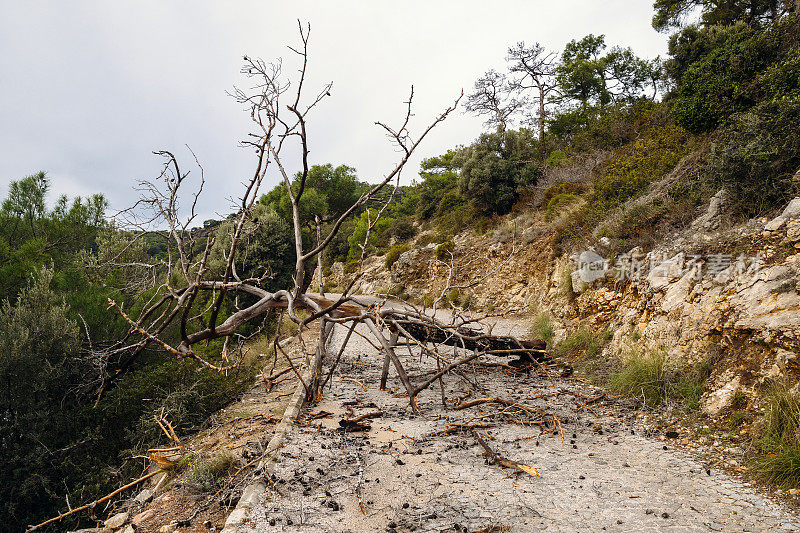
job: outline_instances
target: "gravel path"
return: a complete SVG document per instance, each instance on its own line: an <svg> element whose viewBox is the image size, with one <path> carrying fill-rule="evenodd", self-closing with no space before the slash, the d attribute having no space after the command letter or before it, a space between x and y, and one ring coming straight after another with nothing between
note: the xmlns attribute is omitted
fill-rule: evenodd
<svg viewBox="0 0 800 533"><path fill-rule="evenodd" d="M438 384L419 395L423 415L411 416L396 379L389 380L393 391L377 391L381 357L364 339L352 340L344 361L321 402L306 413L286 442L272 485L243 531L361 532L456 531L800 531L800 523L793 514L744 483L715 470L706 470L700 460L643 435L625 418L632 414L605 398L592 402L601 392L577 380L537 374L512 374L500 367L478 368L445 378L446 395L451 405L458 398L499 397L555 414L562 422L561 428L517 425L501 412L505 406L484 404L462 410L442 409ZM492 425L478 433L494 451L509 459L538 469L539 478L489 463L472 432L439 433L456 423ZM383 415L370 420L371 430L358 433L338 432L340 419L377 411ZM435 361L406 353L402 358L412 376L435 368ZM496 332L524 335L523 327L512 322L499 322ZM333 348L343 341L344 329L334 333ZM506 412L520 421L525 418L513 407ZM313 419L321 410L331 413L330 417Z"/></svg>

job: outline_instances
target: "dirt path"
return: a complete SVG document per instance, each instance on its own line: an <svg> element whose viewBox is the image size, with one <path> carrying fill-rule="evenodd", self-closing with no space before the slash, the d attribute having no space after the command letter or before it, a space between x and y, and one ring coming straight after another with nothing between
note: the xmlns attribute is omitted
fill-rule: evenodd
<svg viewBox="0 0 800 533"><path fill-rule="evenodd" d="M511 421L498 404L482 404L462 410L442 409L440 389L434 386L421 395L422 416L409 415L406 398L376 388L382 357L362 339L349 348L345 361L322 402L306 413L284 447L272 485L244 531L471 531L800 531L800 523L793 514L745 484L715 470L707 470L697 458L645 436L630 422L630 412L601 396L599 391L579 381L550 376L506 373L503 368L476 368L445 380L446 395L451 405L458 398L499 397L552 413L564 423L559 427L524 426ZM538 469L539 478L488 463L473 433L465 431L442 434L455 423L491 425L478 433L493 450L507 458ZM343 433L338 430L340 418L380 411L367 432ZM400 357L414 375L435 368L435 362L408 354ZM523 327L507 321L497 326L512 334L524 335ZM505 412L519 421L529 416L512 407ZM344 331L336 331L333 347L342 341ZM312 419L321 411L332 413L328 418Z"/></svg>

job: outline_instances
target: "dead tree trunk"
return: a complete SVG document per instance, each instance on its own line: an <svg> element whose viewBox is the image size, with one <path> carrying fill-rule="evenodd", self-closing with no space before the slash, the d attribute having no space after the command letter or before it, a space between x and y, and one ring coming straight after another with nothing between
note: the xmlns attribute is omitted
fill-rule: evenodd
<svg viewBox="0 0 800 533"><path fill-rule="evenodd" d="M298 324L300 333L312 321L363 313L349 301L347 292L335 302L324 298L321 255L331 243L346 220L375 202L384 202L381 215L386 206L384 189L399 177L401 171L429 132L457 108L460 97L413 137L409 130L412 117L413 86L400 127L391 127L381 122L375 122L387 134L399 153L399 160L378 184L372 186L337 217L323 235L320 218L317 218L315 243L307 248L303 241L300 210L310 168L307 124L310 114L330 95L331 83L323 85L316 95L306 96L310 26L299 25L300 45L290 49L300 64L293 80L284 75L280 60L271 63L245 56L242 73L249 78L251 90L234 90L236 100L247 107L256 130L241 145L255 150L256 162L252 177L244 185L224 254L224 273L212 273L208 260L214 241L214 235L196 231L191 226L196 217L197 201L204 184L203 170L199 163L201 182L200 189L190 196L188 217L179 208L189 172L182 172L176 157L168 151L156 152L166 159L158 180L140 183L143 198L125 213L127 226L140 227L142 237L153 225L166 227L169 238L168 257L153 265L160 269L149 287L155 295L137 316L131 316L113 301L108 302L131 324L128 333L119 343L100 354L107 358L113 355L124 358L123 370L129 368L146 347L153 344L178 357L191 357L210 368L223 371L238 363L205 359L192 350L196 343L239 334L243 326L261 320L272 308L286 308L286 317ZM268 169L277 168L290 199L295 257L294 285L273 292L263 289L262 282L267 278L242 279L237 272L238 249L255 222L251 216ZM318 384L331 324L324 321L320 331L320 346L311 366L312 384ZM320 296L306 294L315 268L319 271ZM299 167L294 182L290 177L291 170L285 158L287 151L300 156L292 166ZM107 390L109 382L120 378L125 371L105 376L99 394ZM247 295L248 306L241 308L231 303L234 295ZM174 328L179 332L179 341L173 344L166 342L163 337ZM295 312L299 308L311 309L311 317L301 319ZM198 246L197 238L206 238L204 246ZM401 374L400 362L393 359ZM209 298L197 298L204 292ZM201 310L197 300L204 302Z"/></svg>

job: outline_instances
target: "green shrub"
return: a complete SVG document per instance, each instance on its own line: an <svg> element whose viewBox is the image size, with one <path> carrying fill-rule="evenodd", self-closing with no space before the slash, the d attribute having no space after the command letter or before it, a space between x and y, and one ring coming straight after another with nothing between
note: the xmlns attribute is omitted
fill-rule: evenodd
<svg viewBox="0 0 800 533"><path fill-rule="evenodd" d="M419 220L427 220L433 217L437 212L447 208L442 206L443 197L452 191L457 191L458 181L457 165L453 164L453 159L456 154L455 150L448 150L445 154L425 159L421 163L420 177L422 181L415 187L417 199L416 208L416 214Z"/></svg>
<svg viewBox="0 0 800 533"><path fill-rule="evenodd" d="M585 192L587 188L587 183L569 182L563 182L554 185L548 188L543 192L542 199L542 205L547 206L555 197L567 194L572 195L579 195Z"/></svg>
<svg viewBox="0 0 800 533"><path fill-rule="evenodd" d="M393 296L405 301L410 301L411 297L406 291L405 285L401 284L396 284L391 287L387 292L388 295Z"/></svg>
<svg viewBox="0 0 800 533"><path fill-rule="evenodd" d="M437 246L435 254L436 258L443 261L447 261L451 259L455 248L451 237L450 239L442 243Z"/></svg>
<svg viewBox="0 0 800 533"><path fill-rule="evenodd" d="M554 328L551 315L547 312L541 312L534 319L531 327L531 331L530 333L533 340L544 340L549 347L551 345L554 337Z"/></svg>
<svg viewBox="0 0 800 533"><path fill-rule="evenodd" d="M573 203L579 198L573 194L563 193L552 197L546 205L545 212L545 218L549 220L553 219L563 207Z"/></svg>
<svg viewBox="0 0 800 533"><path fill-rule="evenodd" d="M799 95L800 85L800 18L795 14L784 18L768 28L742 22L727 25L689 26L669 40L670 55L674 56L665 65L667 73L677 85L671 97L673 114L677 123L694 133L707 132L725 123L732 114L746 111L761 102Z"/></svg>
<svg viewBox="0 0 800 533"><path fill-rule="evenodd" d="M759 75L753 84L762 90L765 96L774 99L789 97L797 97L800 93L800 47L795 47L788 52L782 60L776 62Z"/></svg>
<svg viewBox="0 0 800 533"><path fill-rule="evenodd" d="M689 409L697 409L704 389L704 383L708 376L708 365L701 363L685 368L680 368L668 359L664 350L656 351L633 351L626 358L621 369L609 376L609 388L614 392L642 399L646 406L653 407L668 401L679 402Z"/></svg>
<svg viewBox="0 0 800 533"><path fill-rule="evenodd" d="M745 109L748 103L745 97L745 83L754 76L759 67L763 67L763 60L756 54L747 58L754 50L753 30L746 24L740 23L720 30L721 34L715 36L714 46L687 66L681 76L681 82L677 89L672 110L677 124L694 133L710 132L727 116L736 111ZM697 37L703 38L705 33L718 30L706 30Z"/></svg>
<svg viewBox="0 0 800 533"><path fill-rule="evenodd" d="M641 97L633 102L626 100L615 104L602 107L588 106L580 106L571 110L554 114L552 119L548 120L551 136L558 139L569 148L564 150L570 155L575 153L614 149L642 136L643 132L657 124L663 124L665 120L665 110L663 105Z"/></svg>
<svg viewBox="0 0 800 533"><path fill-rule="evenodd" d="M442 303L446 306L455 307L459 307L461 304L461 300L462 296L461 291L457 288L453 288L448 291L445 296Z"/></svg>
<svg viewBox="0 0 800 533"><path fill-rule="evenodd" d="M440 233L447 234L456 234L473 225L477 219L482 218L479 212L470 204L463 203L451 210L442 212L435 220Z"/></svg>
<svg viewBox="0 0 800 533"><path fill-rule="evenodd" d="M348 237L349 249L347 257L348 262L356 261L362 256L362 247L365 246L368 254L374 252L376 247L379 243L379 237L385 236L387 230L391 223L387 218L381 218L374 222L378 216L378 211L374 209L370 208L361 215L356 224L352 234ZM369 239L366 243L368 231L369 230ZM374 227L370 230L369 229L371 223Z"/></svg>
<svg viewBox="0 0 800 533"><path fill-rule="evenodd" d="M558 166L567 160L567 156L563 150L559 149L554 149L545 159L545 164L550 167Z"/></svg>
<svg viewBox="0 0 800 533"><path fill-rule="evenodd" d="M558 357L568 359L579 372L590 380L596 382L602 382L607 371L607 365L601 357L603 346L608 341L607 330L598 334L587 327L583 326L572 332L554 348L553 353Z"/></svg>
<svg viewBox="0 0 800 533"><path fill-rule="evenodd" d="M602 353L602 345L596 333L591 330L587 327L583 326L574 331L570 334L560 343L556 349L556 353L561 357L568 356L581 356L589 358L596 358Z"/></svg>
<svg viewBox="0 0 800 533"><path fill-rule="evenodd" d="M490 222L490 218L482 216L476 220L474 225L474 229L477 235L482 235L486 234L489 228Z"/></svg>
<svg viewBox="0 0 800 533"><path fill-rule="evenodd" d="M687 143L689 136L686 131L679 127L667 125L650 132L644 137L620 149L604 168L599 179L595 182L593 191L589 197L589 202L601 209L605 209L616 206L645 191L649 184L663 177L673 169L683 156L688 153Z"/></svg>
<svg viewBox="0 0 800 533"><path fill-rule="evenodd" d="M731 208L734 213L746 217L757 215L779 208L795 194L791 177L800 167L800 105L800 98L770 101L759 105L747 112L737 115L722 131L713 146L706 166L707 178L715 187L725 187L731 195Z"/></svg>
<svg viewBox="0 0 800 533"><path fill-rule="evenodd" d="M756 474L766 481L785 486L800 487L800 402L796 396L790 392L782 385L776 385L770 393L767 399L767 407L761 424L759 437L756 442L760 452L759 456L754 459Z"/></svg>
<svg viewBox="0 0 800 533"><path fill-rule="evenodd" d="M420 237L416 243L418 247L423 247L429 245L427 244L435 243L439 244L444 243L452 239L453 235L441 232L435 233L428 233L424 234Z"/></svg>
<svg viewBox="0 0 800 533"><path fill-rule="evenodd" d="M410 245L406 244L396 244L391 247L386 255L385 260L385 266L387 270L391 268L393 264L397 261L402 254L411 249Z"/></svg>
<svg viewBox="0 0 800 533"><path fill-rule="evenodd" d="M346 274L350 274L355 273L358 268L359 264L357 260L353 260L345 263L343 268L343 272Z"/></svg>
<svg viewBox="0 0 800 533"><path fill-rule="evenodd" d="M409 217L404 217L400 218L394 219L388 229L388 233L396 238L398 242L403 242L407 241L415 236L417 232L417 229Z"/></svg>
<svg viewBox="0 0 800 533"><path fill-rule="evenodd" d="M537 152L540 145L530 130L522 129L518 131L509 130L483 134L471 145L461 150L452 162L460 167L458 182L460 196L465 199L480 213L488 215L495 214L501 215L509 212L518 198L519 187L535 183L541 171L539 163L541 157Z"/></svg>

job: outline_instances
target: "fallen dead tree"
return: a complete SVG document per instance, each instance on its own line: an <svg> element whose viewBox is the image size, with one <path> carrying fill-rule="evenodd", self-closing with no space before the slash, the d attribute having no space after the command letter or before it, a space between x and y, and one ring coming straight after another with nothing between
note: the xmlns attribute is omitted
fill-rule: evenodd
<svg viewBox="0 0 800 533"><path fill-rule="evenodd" d="M534 362L544 362L547 358L546 343L541 340L522 340L509 336L498 336L487 334L480 329L463 326L450 327L431 319L424 320L409 318L407 314L391 313L383 316L388 322L390 331L397 332L402 336L426 343L431 343L457 347L469 351L479 351L485 354L507 357L518 357L521 361Z"/></svg>
<svg viewBox="0 0 800 533"><path fill-rule="evenodd" d="M124 213L128 227L141 228L142 236L155 224L168 229L169 253L162 262L163 277L154 276L150 302L142 306L136 317L111 299L108 307L115 309L131 326L126 336L97 356L105 361L114 358L123 361L114 374L103 375L97 398L122 377L149 345L181 358L193 358L206 367L223 373L239 364L243 353L232 357L227 348L232 338L241 345L248 337L242 331L262 323L269 313L279 313L281 320L294 321L301 344L311 322L319 322L317 349L305 370L287 360L292 372L301 380L310 400L318 398L345 349L343 345L326 378L322 374L331 333L336 324L350 327L350 334L365 335L356 325L365 327L373 345L385 353L380 382L385 389L390 366L394 367L415 411L417 394L458 367L485 355L518 358L512 363L523 367L546 359L545 343L493 335L489 323L465 316L455 307L447 320L440 319L438 307L449 290L473 287L500 269L487 257L473 257L460 264L451 252L449 261L433 260L447 270L445 286L430 309L381 302L365 305L352 298L372 232L397 191L400 172L428 133L456 109L461 96L415 136L411 132L413 86L399 128L376 122L400 154L399 160L380 182L365 192L323 231L317 219L315 242L308 244L301 221L301 204L310 170L308 128L309 115L329 96L330 83L309 98L305 97L310 27L300 26L300 47L290 48L301 64L295 81L284 75L281 61L271 63L245 56L243 72L252 82L249 90L235 89L234 98L248 109L256 131L242 144L256 152L256 166L237 204L224 255L224 269L210 267L209 258L216 236L192 230L190 226L197 214L195 209L206 178L200 165L200 189L189 194L188 215L179 210L188 172L182 172L176 157L167 150L155 152L165 159L158 181L140 183L143 198ZM242 278L240 246L260 222L252 216L266 172L273 167L282 179L290 204L296 263L292 286L277 291L263 288L271 274L268 268L258 277ZM337 299L308 292L312 269L316 264L321 283L320 255L333 241L346 219L365 214L368 223L358 270L352 282ZM412 381L395 352L400 338L419 347L423 353L436 359L437 373ZM219 338L226 339L220 362L200 355L192 347ZM293 156L299 153L297 177L292 181L285 153L291 150ZM463 272L482 273L465 281ZM275 338L275 351L288 359ZM164 340L177 330L178 342ZM454 348L452 354L443 354L442 347ZM303 378L307 370L310 382Z"/></svg>
<svg viewBox="0 0 800 533"><path fill-rule="evenodd" d="M301 205L309 172L308 118L330 94L330 83L308 98L306 76L310 27L300 27L300 46L290 49L301 64L293 80L284 75L280 61L269 63L245 56L243 71L251 83L249 90L235 90L235 99L246 107L255 129L241 144L255 153L255 166L237 201L223 249L223 269L212 269L209 261L216 235L196 230L197 202L205 181L204 171L195 157L200 176L199 190L186 194L188 172L183 171L175 155L165 149L155 153L165 160L157 179L138 184L143 198L123 214L122 226L143 241L153 227L164 228L168 241L166 257L152 261L146 279L137 279L136 287L145 287L149 300L129 309L109 299L109 306L130 324L127 333L114 344L93 352L101 368L97 400L127 373L147 348L154 347L177 358L194 359L207 368L223 373L241 363L243 342L262 330L268 316L278 315L278 332L284 320L294 322L301 345L312 323L320 324L314 356L296 364L282 349L276 334L274 358L285 357L291 370L305 388L308 400L315 401L335 371L352 335L361 336L384 354L379 387L386 390L389 371L393 367L414 412L418 411L417 395L438 382L443 403L447 402L442 378L485 356L514 357L516 366L530 366L547 361L546 343L493 334L491 317L474 317L457 308L448 309L446 318L438 307L450 289L466 290L482 282L501 267L485 256L460 260L451 252L449 260L433 260L446 270L444 287L430 308L383 300L364 304L351 296L358 288L371 234L399 187L399 175L425 137L457 108L461 97L413 135L411 131L413 86L398 127L375 122L397 150L399 159L379 183L373 185L323 230L317 220L315 241L310 245L301 222ZM253 215L268 170L275 169L287 191L291 211L295 264L291 282L279 290L267 289L272 274L268 267L249 278L239 274L245 271L242 247L248 235L265 223ZM334 241L344 221L355 216L366 216L367 228L355 277L336 299L308 292L315 264L323 286L319 257ZM410 376L397 353L404 345L435 361L436 370ZM348 334L334 359L326 351L335 326L348 327ZM194 347L216 339L224 339L224 348L219 358L201 355ZM131 278L141 271L141 263L130 263ZM299 156L291 167L285 153ZM109 361L117 362L113 372L107 370ZM227 350L231 339L240 349ZM114 256L114 267L126 267Z"/></svg>

